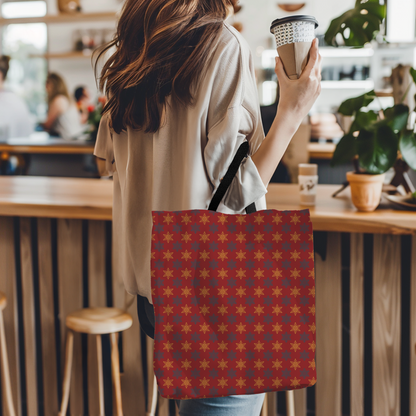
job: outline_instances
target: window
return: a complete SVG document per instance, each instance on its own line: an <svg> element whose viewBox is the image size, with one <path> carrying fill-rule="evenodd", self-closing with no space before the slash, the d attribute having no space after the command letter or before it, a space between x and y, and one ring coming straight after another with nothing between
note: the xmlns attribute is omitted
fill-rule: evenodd
<svg viewBox="0 0 416 416"><path fill-rule="evenodd" d="M43 120L46 115L46 97L45 84L47 72L47 62L42 56L47 51L47 26L43 23L33 23L29 24L11 24L3 27L1 35L1 53L11 56L10 68L6 82L6 87L18 94L25 100L31 112L35 115L38 120ZM1 14L3 18L38 17L46 15L46 5L45 1L25 1L23 2L15 1L4 2L1 6Z"/></svg>

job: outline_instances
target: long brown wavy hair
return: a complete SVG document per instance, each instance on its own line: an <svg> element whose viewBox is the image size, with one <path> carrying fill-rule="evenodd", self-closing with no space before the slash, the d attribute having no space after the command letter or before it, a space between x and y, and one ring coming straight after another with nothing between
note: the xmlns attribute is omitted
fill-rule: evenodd
<svg viewBox="0 0 416 416"><path fill-rule="evenodd" d="M52 86L51 90L48 93L48 105L50 105L53 100L59 95L63 95L68 98L69 101L70 99L70 95L69 95L67 87L64 80L63 79L59 74L55 73L49 73L47 77L46 82Z"/></svg>
<svg viewBox="0 0 416 416"><path fill-rule="evenodd" d="M103 66L100 79L100 89L105 92L109 100L102 113L109 114L113 130L118 133L129 127L147 132L156 132L162 126L161 116L170 95L175 104L187 106L194 103L193 88L203 75L212 56L224 21L235 0L127 0L123 8L115 36L113 41L101 48L96 55L95 69L101 56L115 46L116 50Z"/></svg>

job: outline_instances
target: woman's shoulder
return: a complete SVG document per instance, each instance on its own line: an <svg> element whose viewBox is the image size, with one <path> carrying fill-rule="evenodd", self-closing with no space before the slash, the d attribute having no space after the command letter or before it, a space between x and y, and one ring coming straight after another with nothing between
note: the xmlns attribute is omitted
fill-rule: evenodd
<svg viewBox="0 0 416 416"><path fill-rule="evenodd" d="M69 100L65 95L60 94L53 98L53 99L50 105L65 111L69 106L70 105L70 101Z"/></svg>
<svg viewBox="0 0 416 416"><path fill-rule="evenodd" d="M224 21L220 37L220 43L224 44L224 45L239 51L242 52L250 52L249 46L247 42L243 36L232 26Z"/></svg>

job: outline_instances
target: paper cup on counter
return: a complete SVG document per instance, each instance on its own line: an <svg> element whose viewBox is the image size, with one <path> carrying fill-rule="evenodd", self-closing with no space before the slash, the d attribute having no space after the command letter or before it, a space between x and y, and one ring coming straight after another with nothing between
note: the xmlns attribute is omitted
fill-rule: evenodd
<svg viewBox="0 0 416 416"><path fill-rule="evenodd" d="M315 206L316 202L316 196L318 181L318 165L314 164L299 164L299 175L298 177L300 189L300 204L307 206Z"/></svg>
<svg viewBox="0 0 416 416"><path fill-rule="evenodd" d="M312 42L315 38L315 30L318 26L318 22L315 17L306 15L296 15L274 20L271 26L271 33L275 36L278 54L282 60L286 73L290 79L298 79L307 63Z"/></svg>

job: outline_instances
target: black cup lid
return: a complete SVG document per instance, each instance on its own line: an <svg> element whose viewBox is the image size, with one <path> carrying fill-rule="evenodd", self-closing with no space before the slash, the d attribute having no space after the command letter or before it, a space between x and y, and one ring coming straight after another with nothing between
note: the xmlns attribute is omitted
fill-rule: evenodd
<svg viewBox="0 0 416 416"><path fill-rule="evenodd" d="M291 15L293 16L289 16L282 18L277 19L272 22L271 29L270 29L272 34L274 34L273 29L277 26L287 23L295 21L302 21L314 23L316 29L319 25L319 24L316 18L312 16L308 15Z"/></svg>

